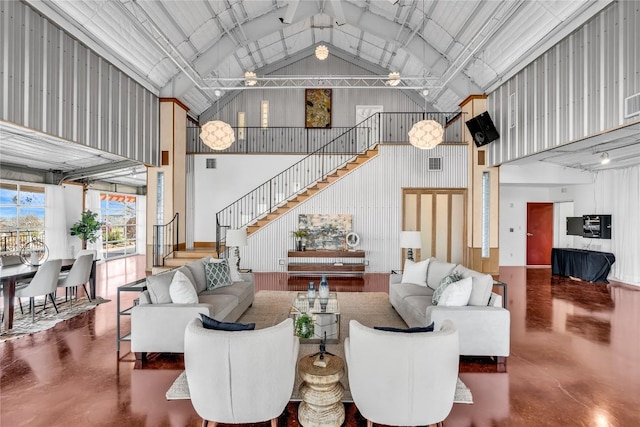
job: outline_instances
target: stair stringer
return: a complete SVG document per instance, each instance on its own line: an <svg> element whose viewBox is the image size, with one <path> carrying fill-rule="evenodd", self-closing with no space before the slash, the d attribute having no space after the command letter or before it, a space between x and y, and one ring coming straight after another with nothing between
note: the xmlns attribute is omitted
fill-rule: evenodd
<svg viewBox="0 0 640 427"><path fill-rule="evenodd" d="M378 156L379 152L378 145L369 148L354 159L327 176L324 179L317 181L305 189L294 195L285 201L274 211L254 221L247 226L247 234L250 235L269 225L281 217L344 178L356 170L360 168ZM365 155L367 157L360 157Z"/></svg>

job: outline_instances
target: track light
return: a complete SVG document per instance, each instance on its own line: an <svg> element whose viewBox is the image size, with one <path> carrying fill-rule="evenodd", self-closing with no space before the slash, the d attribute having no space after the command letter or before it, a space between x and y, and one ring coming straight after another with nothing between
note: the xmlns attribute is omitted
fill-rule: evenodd
<svg viewBox="0 0 640 427"><path fill-rule="evenodd" d="M610 158L608 153L607 152L603 152L600 157L601 161L601 165L602 163L604 165L609 163L611 159Z"/></svg>

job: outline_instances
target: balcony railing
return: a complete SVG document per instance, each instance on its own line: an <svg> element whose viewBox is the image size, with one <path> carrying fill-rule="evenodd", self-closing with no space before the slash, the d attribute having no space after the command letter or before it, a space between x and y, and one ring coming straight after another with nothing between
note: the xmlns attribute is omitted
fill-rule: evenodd
<svg viewBox="0 0 640 427"><path fill-rule="evenodd" d="M442 124L445 129L445 142L462 143L462 122L460 113L376 113L355 126L343 132L296 163L252 190L221 210L216 215L216 233L218 253L227 229L235 229L243 227L275 210L291 198L353 160L359 155L380 142L406 144L407 133L416 122L427 119L434 120ZM284 151L269 151L280 153Z"/></svg>
<svg viewBox="0 0 640 427"><path fill-rule="evenodd" d="M6 255L19 254L20 250L32 241L37 240L44 242L45 235L43 230L14 230L10 231L4 231L0 232L0 254Z"/></svg>

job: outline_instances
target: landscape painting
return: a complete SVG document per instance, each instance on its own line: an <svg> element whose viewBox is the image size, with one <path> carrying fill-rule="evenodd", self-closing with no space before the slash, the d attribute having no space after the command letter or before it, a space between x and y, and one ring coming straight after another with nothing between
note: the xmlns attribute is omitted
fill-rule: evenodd
<svg viewBox="0 0 640 427"><path fill-rule="evenodd" d="M345 239L347 234L352 231L352 215L348 214L299 214L298 229L302 229L307 230L308 234L306 238L306 250L344 250L346 246Z"/></svg>

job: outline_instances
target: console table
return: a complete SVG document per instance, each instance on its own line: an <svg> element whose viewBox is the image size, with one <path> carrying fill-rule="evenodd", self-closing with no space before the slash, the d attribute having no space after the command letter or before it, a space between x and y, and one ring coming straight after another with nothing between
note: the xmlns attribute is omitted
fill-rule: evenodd
<svg viewBox="0 0 640 427"><path fill-rule="evenodd" d="M287 266L289 290L306 290L308 281L314 281L318 284L322 275L326 275L329 279L331 290L346 291L357 290L364 286L364 276L366 264L365 252L361 250L350 251L334 250L311 250L307 251L288 251L288 261Z"/></svg>
<svg viewBox="0 0 640 427"><path fill-rule="evenodd" d="M615 257L613 253L568 248L552 248L551 258L552 270L552 274L556 275L576 277L589 282L599 282L608 283L607 279L611 266L615 261Z"/></svg>

